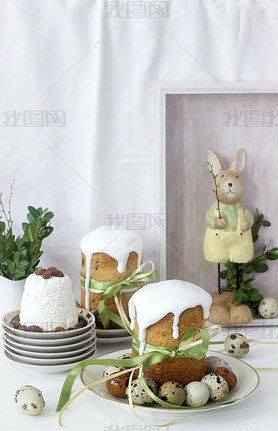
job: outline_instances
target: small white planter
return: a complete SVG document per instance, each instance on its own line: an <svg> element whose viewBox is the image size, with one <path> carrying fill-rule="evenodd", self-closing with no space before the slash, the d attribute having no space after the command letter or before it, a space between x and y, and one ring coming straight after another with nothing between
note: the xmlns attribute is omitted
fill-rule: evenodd
<svg viewBox="0 0 278 431"><path fill-rule="evenodd" d="M10 280L4 277L0 276L0 318L2 318L4 314L8 312L18 310L20 309L22 294L24 290L25 279L16 281Z"/></svg>

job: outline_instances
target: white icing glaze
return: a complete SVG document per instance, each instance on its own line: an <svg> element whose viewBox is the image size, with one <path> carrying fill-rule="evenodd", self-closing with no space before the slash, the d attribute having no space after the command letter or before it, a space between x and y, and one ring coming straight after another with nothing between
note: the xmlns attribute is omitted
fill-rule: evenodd
<svg viewBox="0 0 278 431"><path fill-rule="evenodd" d="M109 226L105 225L89 233L82 238L81 243L81 251L86 255L86 268L85 291L85 305L86 309L89 309L89 289L90 279L91 261L93 253L104 253L117 260L118 264L117 271L122 274L126 272L126 265L129 255L132 251L136 252L138 257L137 262L137 267L140 266L142 257L143 247L142 240L134 231L130 230L118 229L113 226Z"/></svg>
<svg viewBox="0 0 278 431"><path fill-rule="evenodd" d="M143 287L132 296L129 302L129 313L131 320L131 329L134 329L135 321L135 315L139 329L138 337L140 342L139 355L143 354L146 338L146 331L149 326L159 321L169 313L173 313L174 316L172 338L179 339L179 318L183 311L189 308L193 308L199 305L202 305L204 318L208 318L212 300L210 295L203 289L189 282L178 280L168 280L149 284Z"/></svg>
<svg viewBox="0 0 278 431"><path fill-rule="evenodd" d="M41 276L33 274L26 279L25 286L21 302L20 319L21 324L28 326L36 325L40 327L45 331L53 331L56 327L60 326L66 329L76 326L78 322L78 316L72 290L72 283L69 277L65 273L64 277L56 277L52 276L48 279L45 279Z"/></svg>

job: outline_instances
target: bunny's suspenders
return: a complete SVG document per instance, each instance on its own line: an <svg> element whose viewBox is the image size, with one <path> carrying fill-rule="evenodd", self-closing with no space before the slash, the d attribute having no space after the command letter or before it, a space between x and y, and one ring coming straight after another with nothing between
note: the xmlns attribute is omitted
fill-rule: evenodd
<svg viewBox="0 0 278 431"><path fill-rule="evenodd" d="M204 255L206 260L215 263L223 263L229 261L237 263L245 263L252 259L254 254L251 228L244 232L240 229L241 223L244 219L244 208L237 208L237 230L226 230L214 229L207 227L204 240ZM215 212L215 217L219 217L217 209Z"/></svg>

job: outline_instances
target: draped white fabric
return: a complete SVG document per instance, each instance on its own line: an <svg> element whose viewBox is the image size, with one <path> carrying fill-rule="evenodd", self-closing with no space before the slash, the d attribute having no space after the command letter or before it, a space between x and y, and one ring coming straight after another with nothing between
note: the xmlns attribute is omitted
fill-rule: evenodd
<svg viewBox="0 0 278 431"><path fill-rule="evenodd" d="M132 222L144 241L145 259L156 259L155 250L156 226L142 225L142 215L156 213L156 83L164 81L274 81L278 77L277 32L278 4L273 0L233 0L173 0L169 2L169 17L159 18L159 13L142 12L142 7L132 10L129 1L113 2L121 10L109 10L110 5L101 0L0 0L0 93L1 115L0 140L0 189L7 199L12 178L16 179L12 207L16 230L18 234L28 205L47 207L55 212L54 233L45 242L42 263L59 266L73 278L76 296L79 290L78 282L80 265L79 244L81 237L91 229L106 223L112 213L125 220L128 214L133 214Z"/></svg>

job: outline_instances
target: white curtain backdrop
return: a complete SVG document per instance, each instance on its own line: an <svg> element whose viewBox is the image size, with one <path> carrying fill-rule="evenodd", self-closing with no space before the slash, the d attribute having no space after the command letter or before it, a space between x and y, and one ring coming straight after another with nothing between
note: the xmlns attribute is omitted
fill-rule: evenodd
<svg viewBox="0 0 278 431"><path fill-rule="evenodd" d="M57 265L72 277L77 298L79 293L80 239L88 231L106 223L109 215L118 213L120 217L126 218L125 214L135 213L139 217L133 221L144 241L145 259L156 260L155 251L156 227L142 226L142 213L155 214L156 186L156 82L168 81L275 81L278 76L278 1L262 0L173 0L169 2L169 17L159 18L158 12L151 16L149 9L135 8L127 1L113 2L116 9L112 10L108 0L0 0L0 108L1 113L0 142L0 189L7 200L10 183L15 179L12 209L16 230L18 234L28 205L47 207L55 213L53 224L56 230L44 243L43 265ZM47 118L52 120L51 124L38 124Z"/></svg>

